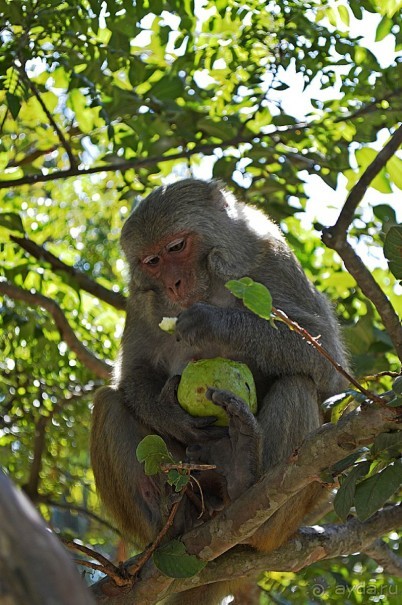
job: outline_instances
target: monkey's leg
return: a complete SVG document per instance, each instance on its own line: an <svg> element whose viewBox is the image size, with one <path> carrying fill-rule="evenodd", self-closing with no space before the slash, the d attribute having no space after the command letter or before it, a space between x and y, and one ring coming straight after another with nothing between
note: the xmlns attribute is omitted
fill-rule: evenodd
<svg viewBox="0 0 402 605"><path fill-rule="evenodd" d="M260 474L261 452L261 433L257 421L244 401L230 392L211 388L206 395L216 404L224 408L229 418L228 432L227 436L220 439L210 439L207 443L190 445L187 449L188 458L193 462L201 462L216 465L215 475L221 478L221 490L215 489L219 504L215 507L216 511L223 509L221 503L225 505L234 500L248 489L258 478ZM201 472L201 484L203 487L203 476ZM212 505L214 500L209 498Z"/></svg>
<svg viewBox="0 0 402 605"><path fill-rule="evenodd" d="M94 403L90 447L91 459L97 490L106 507L117 522L124 535L136 540L141 547L152 541L162 525L160 509L161 489L156 478L145 476L142 466L136 459L136 448L140 440L149 432L130 413L125 406L119 391L109 387L104 387L96 392Z"/></svg>
<svg viewBox="0 0 402 605"><path fill-rule="evenodd" d="M263 462L264 472L287 459L301 444L306 436L321 425L316 386L312 380L305 376L298 375L285 377L276 380L264 400L257 417L264 435L263 454ZM268 551L276 549L295 533L301 524L303 518L323 493L323 486L317 482L313 482L293 497L268 520L248 542L259 550Z"/></svg>
<svg viewBox="0 0 402 605"><path fill-rule="evenodd" d="M213 461L226 477L227 489L230 500L234 500L247 490L259 477L261 472L262 441L260 428L256 419L243 400L229 392L210 388L207 394L212 402L224 408L229 418L229 435L227 439L227 446L223 452L221 448L214 448L212 454Z"/></svg>
<svg viewBox="0 0 402 605"><path fill-rule="evenodd" d="M104 387L95 394L90 447L92 464L97 490L104 504L116 521L124 536L130 538L140 547L144 547L152 541L162 529L177 495L167 483L165 475L146 476L143 467L136 458L136 449L139 442L149 433L149 429L136 420L133 414L127 409L120 391L109 387ZM186 498L180 505L169 533L170 538L190 530L197 515L193 505ZM176 460L184 459L184 451L181 445L166 438L167 447Z"/></svg>

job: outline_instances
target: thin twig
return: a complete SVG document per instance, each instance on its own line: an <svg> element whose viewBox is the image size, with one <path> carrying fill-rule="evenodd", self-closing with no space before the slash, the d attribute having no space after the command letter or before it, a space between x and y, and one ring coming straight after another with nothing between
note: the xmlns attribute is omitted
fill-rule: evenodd
<svg viewBox="0 0 402 605"><path fill-rule="evenodd" d="M51 113L44 102L36 86L33 81L29 78L25 70L23 61L21 61L21 66L16 66L24 82L28 86L39 103L47 118L50 124L56 132L58 137L66 152L69 159L70 165L70 169L77 169L77 162L73 154L71 147L69 143L66 139L62 131L57 124L53 117Z"/></svg>
<svg viewBox="0 0 402 605"><path fill-rule="evenodd" d="M82 559L73 559L74 563L78 565L90 568L90 569L95 571L99 571L110 577L114 579L114 575L110 574L105 568L103 565L98 564Z"/></svg>
<svg viewBox="0 0 402 605"><path fill-rule="evenodd" d="M168 472L171 470L178 470L176 469L184 470L190 472L194 470L201 471L212 470L216 469L216 465L204 464L196 464L190 463L179 462L175 463L161 463L160 467L163 472Z"/></svg>
<svg viewBox="0 0 402 605"><path fill-rule="evenodd" d="M120 587L132 586L132 579L125 571L123 567L118 567L116 566L101 554L83 545L77 544L76 542L60 537L63 544L68 548L83 553L90 558L96 560L100 564L95 564L89 561L78 559L75 561L80 565L91 568L91 569L100 571L109 577L112 578L116 585Z"/></svg>
<svg viewBox="0 0 402 605"><path fill-rule="evenodd" d="M103 519L98 515L88 510L84 507L75 505L68 503L61 503L50 499L43 495L39 495L37 498L37 502L45 505L50 507L57 508L74 512L84 515L104 526L108 529L119 535L121 534L118 529Z"/></svg>
<svg viewBox="0 0 402 605"><path fill-rule="evenodd" d="M136 576L145 564L150 558L157 548L169 529L172 525L179 506L181 502L186 489L185 487L181 492L180 499L173 504L171 509L167 520L164 526L150 546L135 560L135 564L128 569L131 576Z"/></svg>
<svg viewBox="0 0 402 605"><path fill-rule="evenodd" d="M83 545L77 543L72 540L69 540L60 536L59 536L64 545L73 550L84 553L87 556L91 558L96 560L104 566L107 567L116 568L108 559L101 554Z"/></svg>
<svg viewBox="0 0 402 605"><path fill-rule="evenodd" d="M300 335L334 366L337 371L341 374L352 384L357 388L370 400L383 404L384 402L382 398L374 393L366 389L336 361L326 349L319 343L318 338L320 337L314 337L304 328L299 325L296 321L292 320L282 311L272 306L272 314L279 319L291 329Z"/></svg>

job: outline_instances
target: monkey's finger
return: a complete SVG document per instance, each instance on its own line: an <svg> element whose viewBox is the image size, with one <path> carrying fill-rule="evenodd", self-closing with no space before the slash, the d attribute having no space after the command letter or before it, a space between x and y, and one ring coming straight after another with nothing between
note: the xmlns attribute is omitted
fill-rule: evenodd
<svg viewBox="0 0 402 605"><path fill-rule="evenodd" d="M207 442L211 440L218 440L227 437L229 433L227 427L221 427L212 425L216 419L215 417L208 417L200 419L194 419L195 421L193 424L193 434L192 438L194 443L203 443ZM198 422L199 420L205 421L207 422Z"/></svg>
<svg viewBox="0 0 402 605"><path fill-rule="evenodd" d="M256 432L258 426L255 418L244 401L229 391L209 388L206 394L211 401L224 409L229 417L229 428L233 427L244 434L252 434Z"/></svg>
<svg viewBox="0 0 402 605"><path fill-rule="evenodd" d="M216 416L205 416L203 417L193 417L193 424L196 428L200 428L200 429L211 426L212 425L216 422L217 418Z"/></svg>
<svg viewBox="0 0 402 605"><path fill-rule="evenodd" d="M217 389L212 387L209 387L206 392L206 396L209 400L223 408L227 411L232 410L236 412L242 408L246 409L248 412L248 408L245 402L239 397L229 391Z"/></svg>

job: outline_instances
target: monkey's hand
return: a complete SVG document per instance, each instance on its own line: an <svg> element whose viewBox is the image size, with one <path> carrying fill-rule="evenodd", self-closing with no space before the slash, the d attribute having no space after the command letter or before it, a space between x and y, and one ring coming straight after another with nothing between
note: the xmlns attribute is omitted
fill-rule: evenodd
<svg viewBox="0 0 402 605"><path fill-rule="evenodd" d="M262 448L262 437L259 425L255 417L242 399L227 391L210 388L207 392L207 397L214 403L225 409L229 419L229 436L216 442L210 441L199 446L191 446L187 448L187 454L191 460L197 459L201 462L217 465L217 471L225 477L227 486L227 492L230 500L234 500L259 478L261 470Z"/></svg>
<svg viewBox="0 0 402 605"><path fill-rule="evenodd" d="M178 402L177 397L177 389L181 376L172 376L165 384L159 396L159 404L158 409L163 411L163 417L161 420L161 427L154 426L162 435L166 434L186 445L194 443L203 443L207 441L219 439L227 435L229 431L224 427L220 427L212 426L216 420L216 416L198 417L194 417L185 411ZM157 421L156 416L153 420Z"/></svg>
<svg viewBox="0 0 402 605"><path fill-rule="evenodd" d="M182 341L191 346L199 348L215 339L222 322L222 309L208 303L198 302L180 313L178 317L175 329L175 333L177 341Z"/></svg>

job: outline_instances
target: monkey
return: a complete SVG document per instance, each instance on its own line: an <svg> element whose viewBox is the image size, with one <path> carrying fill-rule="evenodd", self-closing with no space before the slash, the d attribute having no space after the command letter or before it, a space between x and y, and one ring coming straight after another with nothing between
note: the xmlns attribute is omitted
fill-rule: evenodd
<svg viewBox="0 0 402 605"><path fill-rule="evenodd" d="M308 279L277 225L262 211L240 202L220 181L206 181L189 178L155 189L134 209L122 228L121 245L129 266L130 279L126 318L114 384L102 388L95 397L90 445L92 465L98 493L124 533L143 547L153 540L162 527L169 501L166 495L166 483L157 477L147 477L135 456L136 445L148 434L158 434L164 438L173 456L180 460L197 460L216 465L216 474L202 482L206 503L203 519L213 516L257 481L261 475L289 458L308 434L321 425L320 402L344 389L344 379L327 360L297 334L278 321L275 326L251 312L224 286L228 281L246 276L267 286L276 306L316 337L339 364L347 368L347 358L332 307ZM254 375L259 409L254 417L243 401L230 392L210 389L208 397L228 412L229 428L213 426L214 417L196 418L185 412L177 402L177 387L181 372L189 360L222 357L246 363ZM314 482L283 505L247 542L250 546L266 552L279 548L298 528L304 516L314 505L323 489L318 482ZM215 605L232 590L224 583L216 583L173 596L167 603ZM182 533L194 525L201 513L194 494L181 502L173 533ZM175 334L167 334L158 327L163 317L177 317Z"/></svg>

